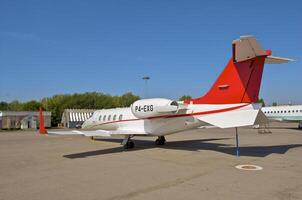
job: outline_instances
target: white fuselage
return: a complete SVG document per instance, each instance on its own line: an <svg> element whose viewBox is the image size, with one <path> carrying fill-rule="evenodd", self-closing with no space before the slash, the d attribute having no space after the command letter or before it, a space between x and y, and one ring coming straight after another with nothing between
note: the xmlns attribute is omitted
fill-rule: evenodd
<svg viewBox="0 0 302 200"><path fill-rule="evenodd" d="M191 104L185 105L187 108L174 113L170 113L162 116L145 118L139 118L135 117L130 107L126 108L104 109L95 111L91 118L84 122L82 126L83 129L87 129L96 130L100 129L103 130L125 130L139 132L143 132L149 135L159 136L164 135L170 134L181 131L206 125L208 124L196 118L202 115L209 115L226 112L227 111L231 112L233 110L250 105L250 104L243 103L241 104L219 104L215 105L211 104Z"/></svg>
<svg viewBox="0 0 302 200"><path fill-rule="evenodd" d="M280 106L264 107L261 109L264 114L270 119L272 120L283 121L290 121L297 122L302 121L302 105L291 105L293 106L288 105L286 106Z"/></svg>

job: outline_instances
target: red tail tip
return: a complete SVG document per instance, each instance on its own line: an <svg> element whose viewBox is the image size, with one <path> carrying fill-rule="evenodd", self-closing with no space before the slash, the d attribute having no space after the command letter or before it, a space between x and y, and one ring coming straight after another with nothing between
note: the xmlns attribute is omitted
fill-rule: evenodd
<svg viewBox="0 0 302 200"><path fill-rule="evenodd" d="M272 54L272 50L266 50L266 54L267 56L271 56Z"/></svg>

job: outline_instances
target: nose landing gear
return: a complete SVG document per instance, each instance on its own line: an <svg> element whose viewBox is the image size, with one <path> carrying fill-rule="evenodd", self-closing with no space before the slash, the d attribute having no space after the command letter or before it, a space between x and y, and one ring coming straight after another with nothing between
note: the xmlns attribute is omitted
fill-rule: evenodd
<svg viewBox="0 0 302 200"><path fill-rule="evenodd" d="M130 149L134 148L135 144L134 143L131 139L132 136L125 136L124 140L123 140L122 144L125 150L126 149Z"/></svg>

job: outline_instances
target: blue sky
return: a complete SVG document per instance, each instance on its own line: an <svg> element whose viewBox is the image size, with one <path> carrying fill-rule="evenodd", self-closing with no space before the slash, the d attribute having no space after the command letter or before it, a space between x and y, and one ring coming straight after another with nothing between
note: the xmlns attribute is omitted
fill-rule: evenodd
<svg viewBox="0 0 302 200"><path fill-rule="evenodd" d="M298 61L289 64L281 65L266 65L264 73L260 95L269 103L276 101L280 103L302 103L301 81L302 69L302 1L277 1L273 0L233 1L161 0L157 1L129 0L91 1L43 0L0 0L0 67L1 71L0 86L0 101L39 99L43 97L61 93L69 93L95 91L118 95L130 91L143 97L145 96L145 85L142 79L143 75L149 75L151 79L148 84L148 97L163 97L176 99L185 94L195 97L200 96L208 90L221 72L231 55L231 41L242 35L255 35L262 44L264 48L272 50L274 55L293 58Z"/></svg>

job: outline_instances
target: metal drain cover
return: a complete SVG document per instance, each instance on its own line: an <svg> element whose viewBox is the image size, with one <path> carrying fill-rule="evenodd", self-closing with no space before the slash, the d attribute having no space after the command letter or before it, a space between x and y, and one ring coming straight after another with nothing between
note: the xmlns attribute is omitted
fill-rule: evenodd
<svg viewBox="0 0 302 200"><path fill-rule="evenodd" d="M240 165L234 166L238 169L243 170L248 170L253 171L260 170L264 169L260 166L247 164L243 164L245 165Z"/></svg>

